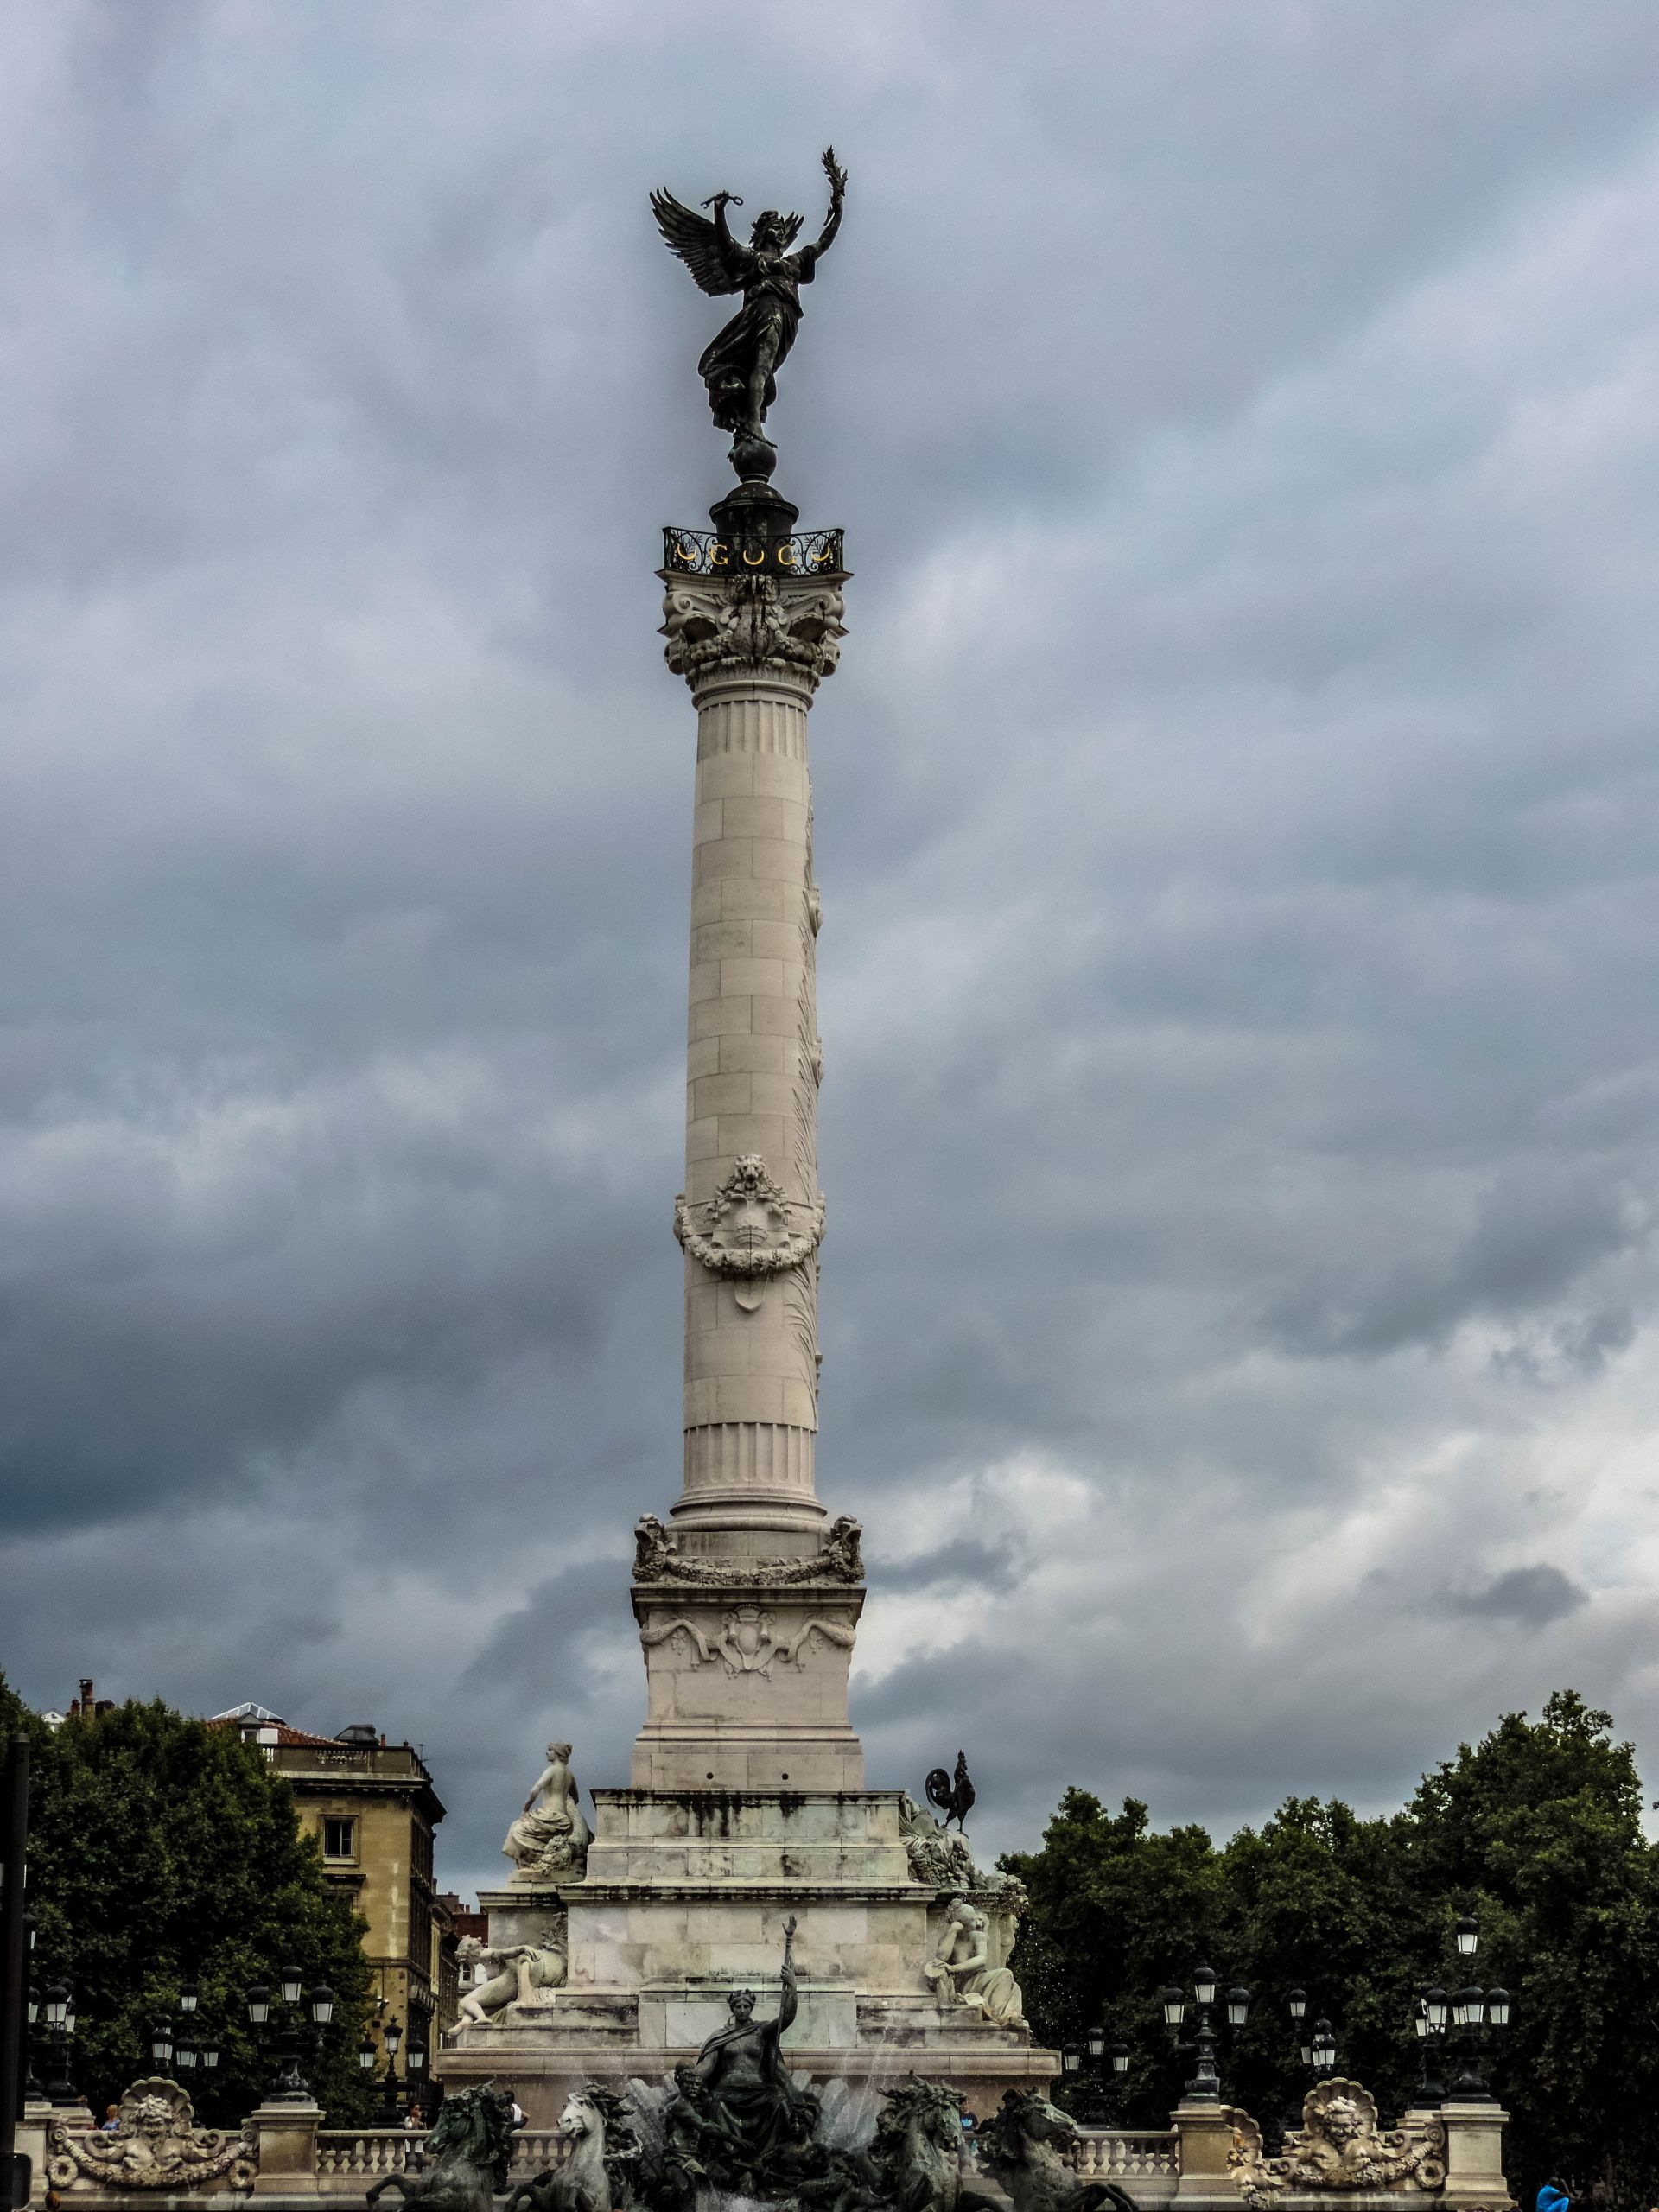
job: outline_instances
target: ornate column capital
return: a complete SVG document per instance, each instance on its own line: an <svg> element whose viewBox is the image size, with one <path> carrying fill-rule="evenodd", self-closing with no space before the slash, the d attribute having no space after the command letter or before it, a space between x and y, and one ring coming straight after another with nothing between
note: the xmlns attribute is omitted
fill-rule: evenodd
<svg viewBox="0 0 1659 2212"><path fill-rule="evenodd" d="M664 570L664 655L670 671L683 677L698 696L711 679L769 680L810 699L820 681L835 671L845 629L841 580L743 574L729 576L690 576Z"/></svg>

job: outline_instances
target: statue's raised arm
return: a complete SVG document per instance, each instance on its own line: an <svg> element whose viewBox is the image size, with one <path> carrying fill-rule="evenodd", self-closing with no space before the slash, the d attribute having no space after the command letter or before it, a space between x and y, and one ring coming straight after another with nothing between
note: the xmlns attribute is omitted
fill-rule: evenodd
<svg viewBox="0 0 1659 2212"><path fill-rule="evenodd" d="M765 209L753 223L747 245L732 236L727 207L742 204L737 196L722 189L704 203L714 210L712 221L660 188L652 194L652 209L666 245L686 265L702 290L714 296L741 291L744 306L704 350L698 364L715 424L734 435L733 463L744 479L768 476L776 454L763 430L766 414L776 396L776 372L791 348L801 321L800 284L813 281L816 262L831 246L841 226L847 179L830 148L821 157L830 188L830 205L817 240L791 251L803 225L801 216Z"/></svg>
<svg viewBox="0 0 1659 2212"><path fill-rule="evenodd" d="M821 256L830 249L838 231L842 217L847 179L846 171L837 163L832 146L826 149L822 157L822 163L830 184L830 200L829 210L816 247L816 254Z"/></svg>

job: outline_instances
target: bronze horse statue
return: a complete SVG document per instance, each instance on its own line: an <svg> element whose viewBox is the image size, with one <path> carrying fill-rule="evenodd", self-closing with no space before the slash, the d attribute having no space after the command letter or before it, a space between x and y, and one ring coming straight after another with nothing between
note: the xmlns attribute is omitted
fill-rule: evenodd
<svg viewBox="0 0 1659 2212"><path fill-rule="evenodd" d="M387 2175L366 2190L365 2202L372 2206L389 2189L397 2188L407 2205L420 2207L420 2212L493 2212L494 2193L506 2185L512 2128L513 2099L488 2082L445 2101L427 2139L428 2165L420 2173L403 2170Z"/></svg>

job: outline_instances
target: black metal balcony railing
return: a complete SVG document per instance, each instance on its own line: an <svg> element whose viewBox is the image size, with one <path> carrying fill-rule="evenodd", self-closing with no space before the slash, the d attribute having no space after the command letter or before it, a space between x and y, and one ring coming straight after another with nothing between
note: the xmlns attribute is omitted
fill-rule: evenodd
<svg viewBox="0 0 1659 2212"><path fill-rule="evenodd" d="M764 540L731 540L715 533L670 528L664 530L664 569L673 572L703 576L763 572L795 575L832 575L842 572L843 530L835 529Z"/></svg>

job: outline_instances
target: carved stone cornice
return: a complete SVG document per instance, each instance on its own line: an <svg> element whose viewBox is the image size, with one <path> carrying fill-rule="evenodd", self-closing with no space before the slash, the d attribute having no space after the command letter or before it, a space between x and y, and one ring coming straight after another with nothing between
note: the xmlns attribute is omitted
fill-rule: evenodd
<svg viewBox="0 0 1659 2212"><path fill-rule="evenodd" d="M687 577L664 573L664 655L670 671L692 682L712 672L754 673L766 670L792 673L813 689L837 665L840 639L845 634L843 595L838 583L821 579L796 582L753 574L717 578Z"/></svg>
<svg viewBox="0 0 1659 2212"><path fill-rule="evenodd" d="M657 1516L646 1514L636 1525L635 1584L702 1586L705 1590L729 1591L753 1587L774 1590L817 1585L845 1586L862 1582L861 1526L849 1516L839 1516L825 1532L819 1552L804 1558L717 1560L680 1552L671 1534Z"/></svg>

